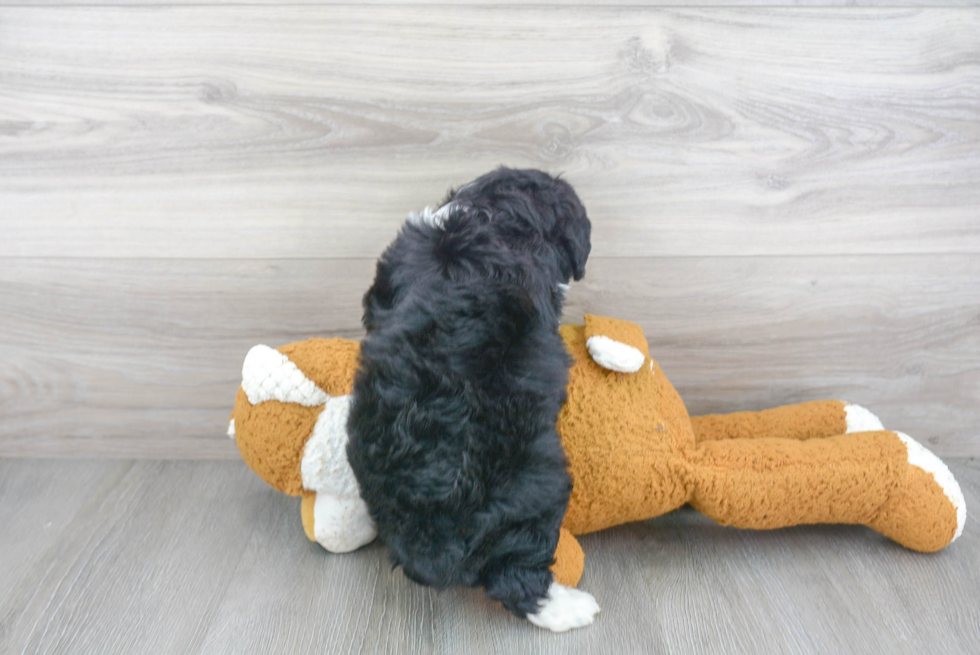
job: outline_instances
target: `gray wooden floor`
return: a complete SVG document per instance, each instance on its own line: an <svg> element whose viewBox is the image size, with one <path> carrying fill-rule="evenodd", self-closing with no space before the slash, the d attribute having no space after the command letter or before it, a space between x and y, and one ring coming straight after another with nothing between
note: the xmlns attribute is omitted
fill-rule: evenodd
<svg viewBox="0 0 980 655"><path fill-rule="evenodd" d="M717 526L689 508L650 522L628 525L581 539L588 559L581 586L596 595L603 609L593 627L557 636L515 619L474 590L433 591L413 584L386 564L383 550L375 544L348 555L331 555L308 541L302 533L297 500L271 490L238 461L192 462L0 459L0 652L7 653L711 653L841 653L870 654L975 653L980 636L980 527L969 519L962 538L938 555L910 553L861 526L802 527L770 532L746 532ZM962 485L970 511L980 506L980 460L959 458L948 463Z"/></svg>

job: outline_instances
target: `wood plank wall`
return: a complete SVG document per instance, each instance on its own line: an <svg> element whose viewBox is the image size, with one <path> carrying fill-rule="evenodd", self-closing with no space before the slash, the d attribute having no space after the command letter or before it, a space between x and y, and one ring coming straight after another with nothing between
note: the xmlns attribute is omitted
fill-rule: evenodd
<svg viewBox="0 0 980 655"><path fill-rule="evenodd" d="M823 397L840 397L868 406L890 426L927 441L940 456L980 455L980 10L973 1L923 9L895 1L848 8L831 1L794 2L795 7L751 7L768 2L711 2L712 7L627 6L603 2L522 6L362 6L133 2L20 6L0 0L0 455L201 458L238 456L223 434L246 349L319 335L359 336L359 299L371 278L374 261L406 215L499 163L561 172L576 186L593 219L594 246L585 281L573 287L566 314L603 313L637 321L693 413L750 409Z"/></svg>

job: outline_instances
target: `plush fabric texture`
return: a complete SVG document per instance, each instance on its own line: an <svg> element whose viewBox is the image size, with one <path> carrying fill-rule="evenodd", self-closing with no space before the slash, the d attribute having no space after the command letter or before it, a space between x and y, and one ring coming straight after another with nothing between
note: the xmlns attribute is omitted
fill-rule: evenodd
<svg viewBox="0 0 980 655"><path fill-rule="evenodd" d="M273 400L251 405L243 389L239 389L231 417L235 427L236 441L244 460L262 479L279 491L295 496L303 494L301 466L305 446L325 405L308 407L295 403L286 403ZM342 396L350 393L357 364L359 342L339 338L311 339L286 345L278 349L292 361L301 372L329 396Z"/></svg>
<svg viewBox="0 0 980 655"><path fill-rule="evenodd" d="M301 516L304 532L310 541L316 541L314 526L314 511L316 496L315 492L304 492L302 495L301 510Z"/></svg>
<svg viewBox="0 0 980 655"><path fill-rule="evenodd" d="M346 425L349 414L351 395L330 397L324 405L324 409L319 415L311 437L306 443L301 463L302 485L303 489L326 493L339 497L356 497L361 495L346 455L347 434Z"/></svg>
<svg viewBox="0 0 980 655"><path fill-rule="evenodd" d="M555 561L551 568L555 581L566 586L575 587L580 580L584 569L584 552L578 542L564 526L560 531L559 541L555 553Z"/></svg>
<svg viewBox="0 0 980 655"><path fill-rule="evenodd" d="M584 332L586 340L595 336L605 337L617 342L630 346L640 351L644 356L649 357L648 345L642 330L639 326L630 322L590 314L584 317Z"/></svg>
<svg viewBox="0 0 980 655"><path fill-rule="evenodd" d="M694 446L694 437L687 411L680 397L655 363L652 371L648 364L632 375L606 370L593 362L586 348L587 335L583 326L563 325L560 331L575 362L570 371L567 402L559 415L558 426L573 482L573 491L563 525L574 534L582 534L633 521L642 520L665 513L682 505L689 499L688 464L683 454Z"/></svg>
<svg viewBox="0 0 980 655"><path fill-rule="evenodd" d="M314 382L304 375L286 355L265 345L260 344L252 348L247 355L242 370L242 388L253 405L270 400L275 400L287 403L296 403L306 406L315 406L325 403L327 396Z"/></svg>
<svg viewBox="0 0 980 655"><path fill-rule="evenodd" d="M760 411L690 418L682 400L654 360L649 358L636 373L625 374L603 368L591 358L586 345L587 337L601 333L648 353L640 328L624 321L587 316L585 326L565 325L559 330L573 362L569 372L568 399L556 422L574 485L551 569L558 583L576 586L584 567L584 554L574 536L628 522L649 519L689 503L721 524L750 529L770 529L800 524L845 523L866 525L912 550L930 553L946 546L961 533L966 518L962 494L954 478L936 457L909 438L887 430L846 433L845 402L818 401ZM237 443L247 464L274 488L303 497L302 512L304 531L313 534L313 494L303 490L299 467L304 448L322 408L268 400L252 407L243 391L239 390L233 415ZM300 369L331 395L349 394L358 356L358 343L341 339L313 340L280 348ZM924 457L932 462L923 469Z"/></svg>
<svg viewBox="0 0 980 655"><path fill-rule="evenodd" d="M845 402L831 400L827 401L814 401L756 412L740 412L724 415L713 414L695 417L691 419L697 441L772 437L803 440L830 435L844 434L847 430Z"/></svg>
<svg viewBox="0 0 980 655"><path fill-rule="evenodd" d="M360 347L358 342L341 338L315 339L289 344L278 349L297 365L303 373L330 396L340 396L350 394L352 390L354 377L357 367L357 358Z"/></svg>
<svg viewBox="0 0 980 655"><path fill-rule="evenodd" d="M965 501L958 485L943 463L931 453L905 435L889 432L899 437L908 450L908 461L914 463L922 453L945 471L945 476L918 466L907 465L899 469L897 488L880 508L869 526L910 549L922 552L933 552L943 548L961 535L966 517Z"/></svg>
<svg viewBox="0 0 980 655"><path fill-rule="evenodd" d="M692 454L696 469L697 482L692 501L693 506L722 524L741 528L768 529L800 524L827 523L868 524L899 484L898 475L907 466L905 449L892 432L877 432L804 440L766 438L711 441L705 443Z"/></svg>
<svg viewBox="0 0 980 655"><path fill-rule="evenodd" d="M306 442L312 434L314 426L323 407L307 407L294 403L285 403L273 400L251 405L243 390L239 390L232 418L235 422L236 442L244 460L263 480L279 491L295 496L301 495L303 490L300 466Z"/></svg>

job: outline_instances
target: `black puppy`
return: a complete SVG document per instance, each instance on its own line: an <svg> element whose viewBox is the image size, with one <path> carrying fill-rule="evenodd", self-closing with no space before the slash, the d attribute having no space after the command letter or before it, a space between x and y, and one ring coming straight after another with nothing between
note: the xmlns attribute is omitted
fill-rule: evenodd
<svg viewBox="0 0 980 655"><path fill-rule="evenodd" d="M554 424L565 399L569 359L558 331L564 291L570 279L582 279L590 247L590 221L571 185L539 171L500 168L451 193L439 210L413 214L378 262L375 281L364 298L366 335L354 384L347 453L363 497L394 564L415 582L440 588L454 585L479 586L513 613L556 631L589 624L599 608L589 594L555 584L549 570L572 486Z"/></svg>

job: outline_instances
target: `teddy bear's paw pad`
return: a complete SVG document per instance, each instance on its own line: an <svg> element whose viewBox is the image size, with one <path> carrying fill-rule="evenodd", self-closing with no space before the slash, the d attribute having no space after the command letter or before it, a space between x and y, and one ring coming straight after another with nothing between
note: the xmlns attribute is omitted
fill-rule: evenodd
<svg viewBox="0 0 980 655"><path fill-rule="evenodd" d="M265 345L257 345L250 350L245 359L242 371L242 387L252 405L271 400L296 403L311 407L324 404L328 398L327 394L308 378L299 369L286 355Z"/></svg>
<svg viewBox="0 0 980 655"><path fill-rule="evenodd" d="M528 620L536 626L548 629L554 632L563 632L571 629L583 627L592 623L596 614L601 610L592 594L552 582L547 595L543 600L537 613L527 615Z"/></svg>
<svg viewBox="0 0 980 655"><path fill-rule="evenodd" d="M606 369L622 373L634 373L640 370L645 360L644 354L637 348L601 335L596 335L588 338L586 343L587 349L595 362Z"/></svg>
<svg viewBox="0 0 980 655"><path fill-rule="evenodd" d="M335 496L331 494L317 493L313 509L313 533L316 541L327 550L333 553L344 553L353 551L374 540L377 534L376 528L370 516L366 505L362 499L356 496L344 497Z"/></svg>
<svg viewBox="0 0 980 655"><path fill-rule="evenodd" d="M955 479L940 459L917 442L904 434L892 432L906 448L907 466L898 472L897 486L892 490L887 501L879 508L876 517L867 525L909 549L921 552L935 552L947 546L961 534L965 523L966 513L963 495Z"/></svg>
<svg viewBox="0 0 980 655"><path fill-rule="evenodd" d="M904 433L896 432L895 434L905 443L908 453L908 463L930 474L935 481L940 487L945 496L955 509L956 515L956 529L952 541L959 537L963 531L966 518L966 508L964 496L955 478L943 461L921 444Z"/></svg>
<svg viewBox="0 0 980 655"><path fill-rule="evenodd" d="M882 423L878 417L864 407L853 404L845 404L844 409L847 428L845 433L849 434L859 432L880 431L885 429Z"/></svg>

